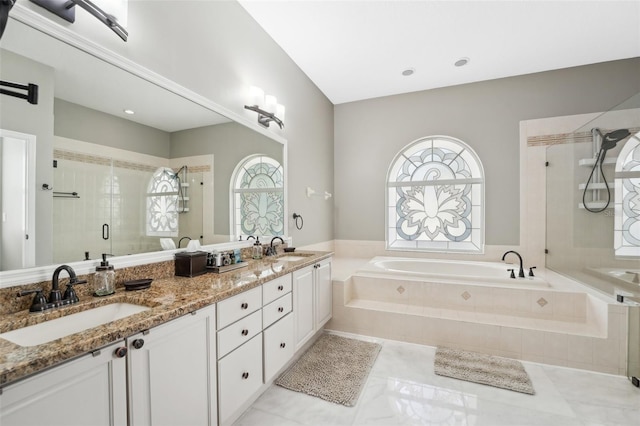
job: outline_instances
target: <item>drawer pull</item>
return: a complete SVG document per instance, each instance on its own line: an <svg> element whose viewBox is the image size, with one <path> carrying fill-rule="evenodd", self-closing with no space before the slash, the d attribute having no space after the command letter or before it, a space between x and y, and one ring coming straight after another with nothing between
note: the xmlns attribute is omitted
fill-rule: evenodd
<svg viewBox="0 0 640 426"><path fill-rule="evenodd" d="M248 329L243 329L241 332L242 336L247 336L249 332Z"/></svg>
<svg viewBox="0 0 640 426"><path fill-rule="evenodd" d="M132 346L136 349L141 349L144 345L144 340L142 339L136 339L132 342Z"/></svg>
<svg viewBox="0 0 640 426"><path fill-rule="evenodd" d="M284 310L284 308L282 307L278 307L278 312L282 313Z"/></svg>
<svg viewBox="0 0 640 426"><path fill-rule="evenodd" d="M283 285L279 285L277 289L279 290L277 291L283 291L284 288Z"/></svg>
<svg viewBox="0 0 640 426"><path fill-rule="evenodd" d="M280 344L281 349L282 348L285 348L286 346L286 342L285 344L284 342Z"/></svg>
<svg viewBox="0 0 640 426"><path fill-rule="evenodd" d="M244 372L243 374L242 372L242 379L248 379L249 375L249 373L248 372Z"/></svg>
<svg viewBox="0 0 640 426"><path fill-rule="evenodd" d="M244 302L241 305L241 309L248 309L248 303Z"/></svg>

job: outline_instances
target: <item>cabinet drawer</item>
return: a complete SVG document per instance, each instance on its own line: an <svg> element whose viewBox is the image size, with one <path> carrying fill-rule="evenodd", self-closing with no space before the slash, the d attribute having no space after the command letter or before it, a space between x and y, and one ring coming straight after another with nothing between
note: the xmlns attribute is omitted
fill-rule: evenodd
<svg viewBox="0 0 640 426"><path fill-rule="evenodd" d="M217 332L218 344L218 360L230 352L239 346L248 341L262 331L262 312L259 310L244 318Z"/></svg>
<svg viewBox="0 0 640 426"><path fill-rule="evenodd" d="M218 387L219 403L219 414L220 424L225 424L226 420L236 412L262 385L262 335L260 334L225 357L218 362L218 371L219 383Z"/></svg>
<svg viewBox="0 0 640 426"><path fill-rule="evenodd" d="M262 290L260 286L253 289L242 293L222 301L217 304L217 329L219 330L257 310L262 307Z"/></svg>
<svg viewBox="0 0 640 426"><path fill-rule="evenodd" d="M295 351L293 314L289 314L263 332L264 346L264 382L268 383L278 372L292 357Z"/></svg>
<svg viewBox="0 0 640 426"><path fill-rule="evenodd" d="M275 322L289 313L292 309L292 302L291 293L289 293L263 307L263 327L266 328Z"/></svg>
<svg viewBox="0 0 640 426"><path fill-rule="evenodd" d="M292 285L292 279L291 274L287 274L287 275L277 278L264 284L263 285L263 305L268 304L286 294L291 291Z"/></svg>

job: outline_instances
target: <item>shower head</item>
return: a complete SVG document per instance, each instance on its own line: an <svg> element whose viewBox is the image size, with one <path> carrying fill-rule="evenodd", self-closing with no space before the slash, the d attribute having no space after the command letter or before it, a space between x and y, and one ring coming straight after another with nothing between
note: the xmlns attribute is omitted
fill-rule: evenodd
<svg viewBox="0 0 640 426"><path fill-rule="evenodd" d="M602 142L601 149L606 151L615 147L618 142L627 137L631 134L628 129L620 129L605 134L602 138Z"/></svg>

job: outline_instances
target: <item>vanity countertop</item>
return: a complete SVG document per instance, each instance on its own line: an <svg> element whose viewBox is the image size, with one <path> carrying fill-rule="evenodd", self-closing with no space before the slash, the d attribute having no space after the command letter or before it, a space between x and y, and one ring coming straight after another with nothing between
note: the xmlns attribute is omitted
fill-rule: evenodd
<svg viewBox="0 0 640 426"><path fill-rule="evenodd" d="M0 338L0 387L60 363L99 349L104 346L151 328L261 285L268 281L305 267L332 256L330 252L297 252L291 255L306 256L302 260L292 261L280 260L276 257L267 257L261 260L249 260L247 267L221 274L209 273L191 278L175 277L154 280L149 290L127 291L123 288L118 288L115 294L104 297L84 297L79 303L41 313L18 312L4 316L0 321L0 333L38 323L98 306L121 302L143 305L152 308L147 310L110 323L86 330L36 346L24 347Z"/></svg>

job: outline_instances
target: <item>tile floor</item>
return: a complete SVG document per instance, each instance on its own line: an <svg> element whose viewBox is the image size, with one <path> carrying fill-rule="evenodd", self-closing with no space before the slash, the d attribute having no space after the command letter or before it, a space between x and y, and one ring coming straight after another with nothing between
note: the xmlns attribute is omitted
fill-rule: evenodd
<svg viewBox="0 0 640 426"><path fill-rule="evenodd" d="M382 348L356 406L344 407L273 385L235 422L234 426L357 425L482 425L498 426L537 425L551 426L640 425L640 389L633 387L627 378L526 362L522 362L532 381L537 394L532 396L435 375L433 367L435 348L401 342L377 340L382 343Z"/></svg>

